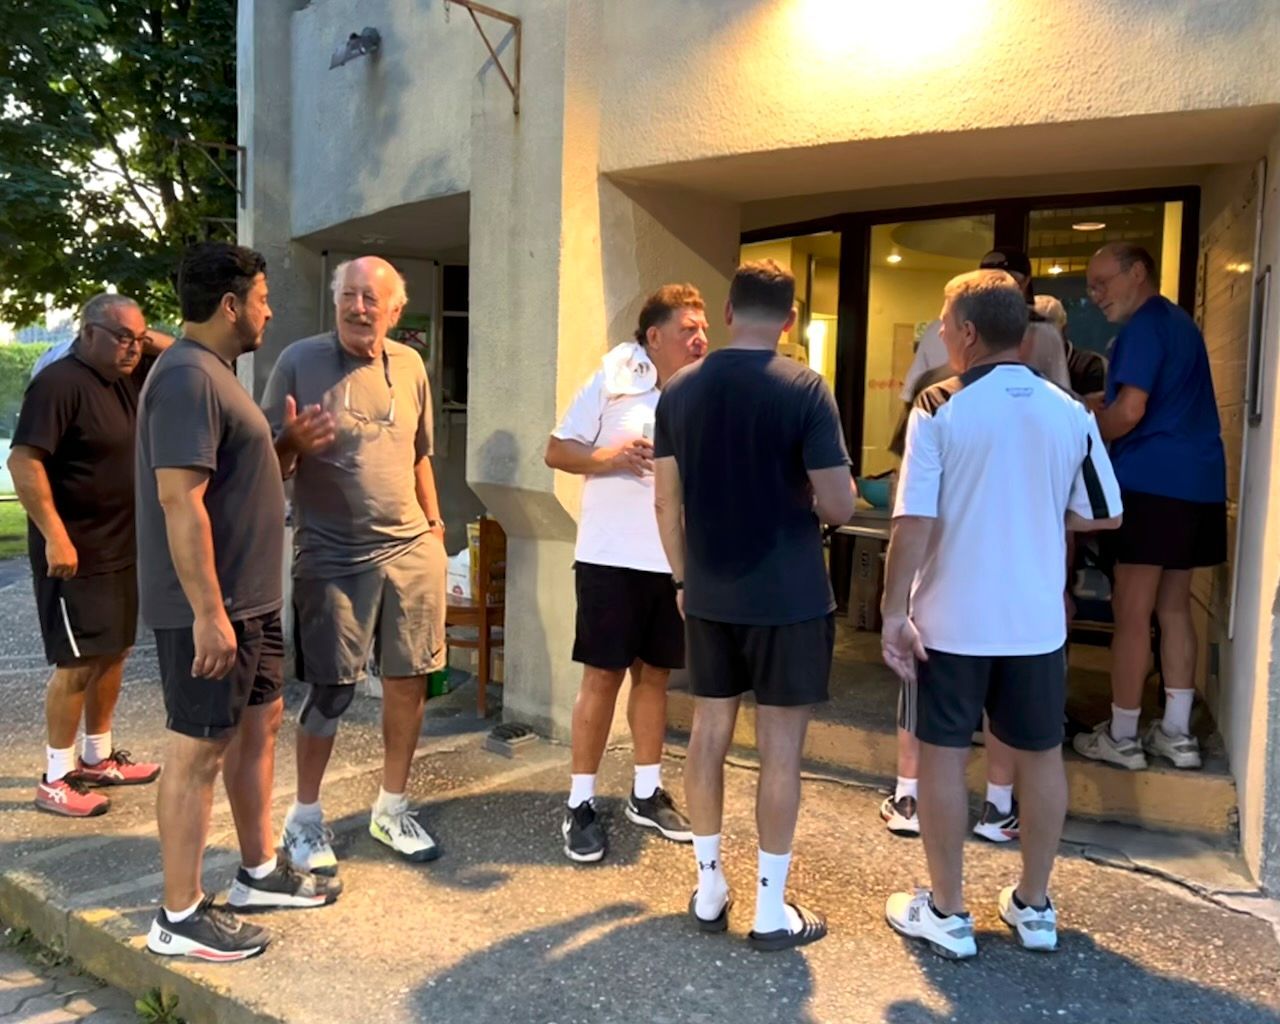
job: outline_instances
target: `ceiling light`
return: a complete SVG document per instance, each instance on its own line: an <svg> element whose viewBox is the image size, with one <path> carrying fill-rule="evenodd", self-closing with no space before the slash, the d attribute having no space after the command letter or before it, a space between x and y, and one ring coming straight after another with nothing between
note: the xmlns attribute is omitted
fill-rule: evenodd
<svg viewBox="0 0 1280 1024"><path fill-rule="evenodd" d="M887 262L891 264L897 264L902 261L902 257L898 252L893 252L887 256Z"/></svg>
<svg viewBox="0 0 1280 1024"><path fill-rule="evenodd" d="M1058 275L1064 273L1064 268L1060 265L1055 263L1048 269L1048 273L1052 275Z"/></svg>
<svg viewBox="0 0 1280 1024"><path fill-rule="evenodd" d="M1091 232L1100 231L1106 228L1106 223L1099 221L1081 221L1072 225L1073 230L1085 232Z"/></svg>

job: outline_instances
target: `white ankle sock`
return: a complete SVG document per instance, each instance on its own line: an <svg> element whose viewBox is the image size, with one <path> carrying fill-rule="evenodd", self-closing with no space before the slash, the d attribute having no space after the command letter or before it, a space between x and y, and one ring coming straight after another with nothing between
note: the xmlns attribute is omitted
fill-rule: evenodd
<svg viewBox="0 0 1280 1024"><path fill-rule="evenodd" d="M567 803L570 808L575 808L593 798L595 794L595 785L596 775L592 774L571 774L571 789Z"/></svg>
<svg viewBox="0 0 1280 1024"><path fill-rule="evenodd" d="M390 814L399 812L407 808L408 804L407 796L403 793L392 794L380 787L378 796L373 808L374 814Z"/></svg>
<svg viewBox="0 0 1280 1024"><path fill-rule="evenodd" d="M256 867L245 867L246 872L253 880L260 880L265 878L275 871L278 865L278 856L272 856L269 860Z"/></svg>
<svg viewBox="0 0 1280 1024"><path fill-rule="evenodd" d="M201 896L189 907L184 910L175 912L165 907L165 914L169 921L173 923L178 923L187 919L197 910L204 896Z"/></svg>
<svg viewBox="0 0 1280 1024"><path fill-rule="evenodd" d="M634 793L637 799L646 799L652 797L661 784L661 763L649 765L635 765L634 772Z"/></svg>
<svg viewBox="0 0 1280 1024"><path fill-rule="evenodd" d="M62 749L47 747L47 761L46 780L50 783L54 783L74 771L76 767L74 747Z"/></svg>
<svg viewBox="0 0 1280 1024"><path fill-rule="evenodd" d="M758 935L781 930L797 931L803 926L796 913L785 903L785 889L792 854L774 855L761 850L758 853L758 879L755 921L753 929Z"/></svg>
<svg viewBox="0 0 1280 1024"><path fill-rule="evenodd" d="M995 806L998 812L1005 815L1009 814L1012 810L1013 790L1013 784L1002 786L988 782L986 789L986 800Z"/></svg>
<svg viewBox="0 0 1280 1024"><path fill-rule="evenodd" d="M716 919L723 909L729 892L720 857L721 834L709 836L693 836L693 845L698 871L697 897L695 904L695 913L701 918L708 921Z"/></svg>
<svg viewBox="0 0 1280 1024"><path fill-rule="evenodd" d="M1112 714L1110 728L1111 739L1118 741L1128 739L1137 739L1139 721L1141 710L1137 708L1131 710L1121 708L1112 704Z"/></svg>
<svg viewBox="0 0 1280 1024"><path fill-rule="evenodd" d="M109 731L98 735L85 735L83 741L83 761L89 765L95 765L109 757L112 752L112 735Z"/></svg>
<svg viewBox="0 0 1280 1024"><path fill-rule="evenodd" d="M1189 735L1190 730L1189 723L1195 693L1195 689L1166 689L1166 705L1161 728L1169 737Z"/></svg>
<svg viewBox="0 0 1280 1024"><path fill-rule="evenodd" d="M894 795L895 802L906 797L918 798L918 779L899 776L898 775Z"/></svg>
<svg viewBox="0 0 1280 1024"><path fill-rule="evenodd" d="M319 823L323 821L322 803L318 800L313 803L306 804L295 801L286 816L286 822L304 822Z"/></svg>

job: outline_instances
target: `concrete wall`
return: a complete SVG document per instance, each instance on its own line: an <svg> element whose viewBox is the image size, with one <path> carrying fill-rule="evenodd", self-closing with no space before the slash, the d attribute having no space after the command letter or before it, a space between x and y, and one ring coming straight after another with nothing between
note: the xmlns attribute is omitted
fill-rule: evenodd
<svg viewBox="0 0 1280 1024"><path fill-rule="evenodd" d="M1017 125L1062 124L1128 116L1268 104L1280 100L1280 66L1273 58L1280 40L1280 5L1252 0L1206 3L1195 0L1028 0L863 4L837 0L604 0L604 57L609 68L602 94L601 168L608 172L757 152Z"/></svg>
<svg viewBox="0 0 1280 1024"><path fill-rule="evenodd" d="M291 39L292 63L292 169L289 192L294 237L407 202L467 191L470 172L470 127L472 83L487 56L465 9L454 8L446 15L442 0L331 0L311 3L292 18L291 30L278 37L263 56L279 59L276 47ZM331 70L328 63L337 44L367 26L378 28L382 38L381 51Z"/></svg>

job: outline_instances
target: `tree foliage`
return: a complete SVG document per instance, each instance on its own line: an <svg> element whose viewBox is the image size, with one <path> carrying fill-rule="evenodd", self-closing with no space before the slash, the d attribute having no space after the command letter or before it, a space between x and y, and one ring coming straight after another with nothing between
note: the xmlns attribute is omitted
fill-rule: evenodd
<svg viewBox="0 0 1280 1024"><path fill-rule="evenodd" d="M235 46L235 0L3 0L0 4L0 294L0 319L23 325L43 316L47 300L68 309L109 284L141 301L149 318L173 319L176 306L171 277L179 251L194 240L233 236L236 211L234 151L207 148L208 143L236 143Z"/></svg>

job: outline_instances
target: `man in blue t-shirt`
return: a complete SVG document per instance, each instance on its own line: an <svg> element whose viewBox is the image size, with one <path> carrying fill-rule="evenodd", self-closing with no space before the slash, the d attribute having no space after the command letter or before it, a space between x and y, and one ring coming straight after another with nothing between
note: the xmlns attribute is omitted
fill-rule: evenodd
<svg viewBox="0 0 1280 1024"><path fill-rule="evenodd" d="M1114 344L1105 394L1090 396L1103 437L1110 443L1111 459L1123 491L1124 523L1112 538L1116 565L1112 600L1115 628L1112 646L1112 717L1089 733L1078 734L1072 742L1081 755L1136 770L1147 767L1147 754L1164 757L1180 768L1200 768L1200 746L1190 733L1197 641L1191 614L1192 570L1217 565L1226 560L1226 471L1218 411L1204 339L1190 315L1159 294L1154 261L1145 248L1125 243L1110 243L1093 256L1087 271L1089 295L1111 323L1124 325ZM1161 628L1161 669L1168 699L1162 722L1152 722L1140 744L1138 740L1139 712L1150 651L1150 622L1154 611Z"/></svg>
<svg viewBox="0 0 1280 1024"><path fill-rule="evenodd" d="M749 940L758 951L778 951L816 941L827 933L823 916L783 900L800 797L800 759L811 706L827 699L834 635L834 601L825 563L820 523L841 524L852 516L856 496L835 398L818 373L777 353L779 338L795 323L795 278L777 263L767 260L739 267L732 282L725 314L730 344L676 374L665 385L655 414L655 506L662 543L672 570L680 609L685 618L690 686L696 705L684 778L699 878L689 912L703 932L726 930L730 900L720 855L724 759L731 741L741 695L754 691L761 769L757 806L759 838L756 914Z"/></svg>

